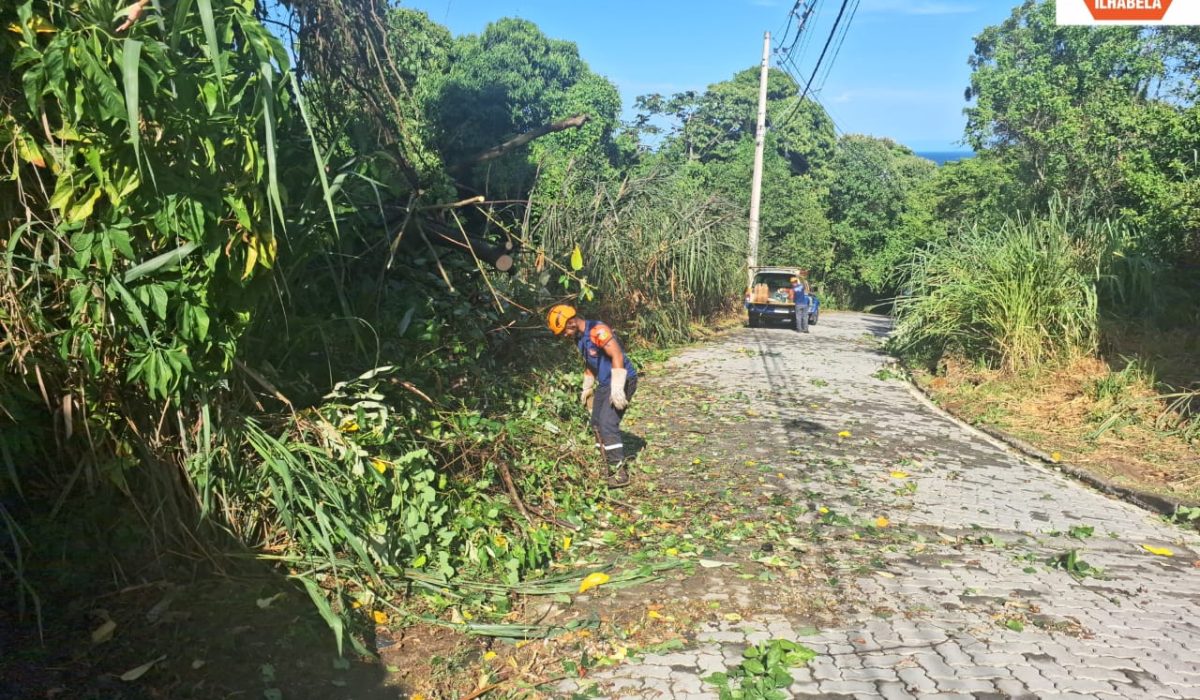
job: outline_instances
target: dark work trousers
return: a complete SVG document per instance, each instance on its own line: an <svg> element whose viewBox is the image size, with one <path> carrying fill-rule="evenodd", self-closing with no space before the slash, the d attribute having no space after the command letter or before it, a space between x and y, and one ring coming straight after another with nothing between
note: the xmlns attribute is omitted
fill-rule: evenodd
<svg viewBox="0 0 1200 700"><path fill-rule="evenodd" d="M608 464L616 464L625 460L620 426L625 410L619 411L611 405L611 385L605 384L596 386L594 391L591 424L599 439L599 446ZM637 376L626 379L625 392L626 398L631 401L637 387Z"/></svg>
<svg viewBox="0 0 1200 700"><path fill-rule="evenodd" d="M802 305L798 303L795 307L795 328L798 332L809 333L809 305L806 298Z"/></svg>

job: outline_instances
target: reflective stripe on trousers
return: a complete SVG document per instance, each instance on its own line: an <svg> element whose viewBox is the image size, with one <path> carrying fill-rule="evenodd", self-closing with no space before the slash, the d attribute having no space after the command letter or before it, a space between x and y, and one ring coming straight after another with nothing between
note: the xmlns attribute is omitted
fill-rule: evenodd
<svg viewBox="0 0 1200 700"><path fill-rule="evenodd" d="M596 386L593 402L591 425L597 431L606 461L611 464L617 464L625 459L620 426L624 411L617 411L611 404L611 386L606 384ZM631 401L637 387L637 376L627 378L625 389L626 398Z"/></svg>

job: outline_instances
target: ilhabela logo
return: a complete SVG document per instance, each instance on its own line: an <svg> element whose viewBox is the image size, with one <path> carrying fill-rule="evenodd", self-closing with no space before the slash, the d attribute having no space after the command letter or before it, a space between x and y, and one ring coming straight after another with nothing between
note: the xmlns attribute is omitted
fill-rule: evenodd
<svg viewBox="0 0 1200 700"><path fill-rule="evenodd" d="M1200 0L1055 0L1056 24L1066 26L1097 26L1130 25L1142 26L1163 25L1200 25Z"/></svg>
<svg viewBox="0 0 1200 700"><path fill-rule="evenodd" d="M1093 18L1098 21L1128 20L1157 21L1162 20L1173 0L1082 0L1086 5Z"/></svg>

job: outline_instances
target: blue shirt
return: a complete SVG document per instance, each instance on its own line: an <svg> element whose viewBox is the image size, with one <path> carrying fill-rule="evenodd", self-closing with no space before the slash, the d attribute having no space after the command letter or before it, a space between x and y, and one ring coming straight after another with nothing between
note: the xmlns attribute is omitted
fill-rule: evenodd
<svg viewBox="0 0 1200 700"><path fill-rule="evenodd" d="M592 320L585 322L585 328L577 341L577 346L584 360L586 365L595 377L599 385L606 385L611 382L612 360L602 348L609 343L618 342L614 334L607 325L599 321ZM636 377L636 370L628 355L623 353L624 367L630 378Z"/></svg>
<svg viewBox="0 0 1200 700"><path fill-rule="evenodd" d="M805 291L805 287L803 283L796 283L792 288L795 306L808 306L808 299Z"/></svg>

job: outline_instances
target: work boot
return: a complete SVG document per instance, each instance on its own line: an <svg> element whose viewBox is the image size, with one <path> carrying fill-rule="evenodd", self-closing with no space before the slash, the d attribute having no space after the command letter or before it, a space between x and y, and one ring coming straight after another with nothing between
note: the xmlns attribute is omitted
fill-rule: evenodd
<svg viewBox="0 0 1200 700"><path fill-rule="evenodd" d="M625 461L614 464L606 464L606 481L609 487L614 488L622 488L629 485L630 480L627 466Z"/></svg>

